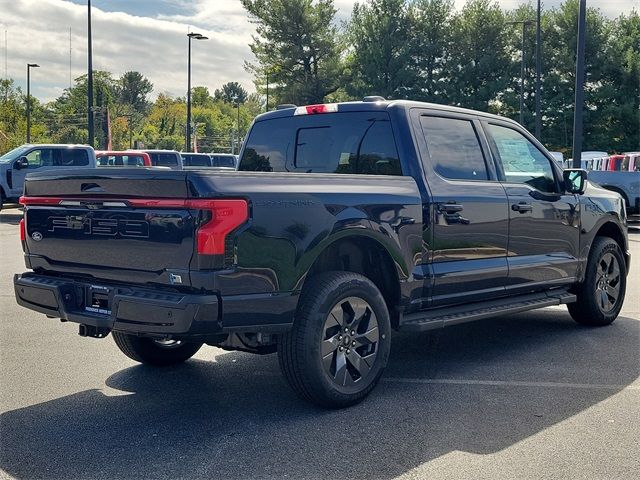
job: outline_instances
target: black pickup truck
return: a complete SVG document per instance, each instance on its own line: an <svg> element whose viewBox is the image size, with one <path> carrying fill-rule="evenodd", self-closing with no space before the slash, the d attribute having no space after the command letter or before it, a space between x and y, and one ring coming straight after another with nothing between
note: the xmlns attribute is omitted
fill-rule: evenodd
<svg viewBox="0 0 640 480"><path fill-rule="evenodd" d="M263 114L255 119L242 151L238 171L227 172L126 169L50 172L28 176L22 201L25 208L20 230L28 272L14 277L17 303L51 317L78 323L80 335L99 338L112 334L118 347L133 360L154 365L171 365L190 359L203 344L257 353L278 353L283 375L301 397L324 407L344 407L360 401L374 388L388 361L392 329L421 331L548 306L566 304L572 317L581 325L600 326L612 323L623 306L629 261L625 206L620 196L589 183L583 170L562 171L538 141L514 121L479 112L431 104L375 98L368 101L289 108Z"/></svg>

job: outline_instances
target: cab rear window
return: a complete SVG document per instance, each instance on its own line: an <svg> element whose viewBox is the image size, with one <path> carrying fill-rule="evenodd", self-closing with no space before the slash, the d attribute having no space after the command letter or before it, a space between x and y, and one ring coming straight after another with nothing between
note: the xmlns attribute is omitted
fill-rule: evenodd
<svg viewBox="0 0 640 480"><path fill-rule="evenodd" d="M98 166L114 166L137 167L141 167L145 166L143 157L135 155L101 155L97 157L97 162Z"/></svg>
<svg viewBox="0 0 640 480"><path fill-rule="evenodd" d="M204 154L182 154L183 165L185 166L192 167L203 166L207 167L211 166L211 156Z"/></svg>
<svg viewBox="0 0 640 480"><path fill-rule="evenodd" d="M151 158L153 166L174 166L179 164L178 159L176 154L170 153L149 153Z"/></svg>
<svg viewBox="0 0 640 480"><path fill-rule="evenodd" d="M245 171L328 173L364 174L381 175L402 175L399 158L387 112L348 112L288 117L262 121L255 124L250 133L238 169Z"/></svg>

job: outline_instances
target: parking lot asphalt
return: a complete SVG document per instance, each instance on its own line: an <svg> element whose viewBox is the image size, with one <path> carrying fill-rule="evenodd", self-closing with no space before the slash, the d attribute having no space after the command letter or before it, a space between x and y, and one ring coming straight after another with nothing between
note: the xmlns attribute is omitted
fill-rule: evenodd
<svg viewBox="0 0 640 480"><path fill-rule="evenodd" d="M340 411L322 411L298 400L280 376L276 355L258 356L205 347L183 366L159 369L139 365L122 355L110 338L100 340L78 337L76 324L62 323L15 305L12 283L13 274L25 271L18 236L19 209L2 210L0 217L0 478L43 479L127 478L298 479L632 479L640 473L640 231L629 233L633 259L625 305L619 319L609 327L590 329L575 325L563 306L452 327L434 333L394 335L389 366L378 388L361 405Z"/></svg>

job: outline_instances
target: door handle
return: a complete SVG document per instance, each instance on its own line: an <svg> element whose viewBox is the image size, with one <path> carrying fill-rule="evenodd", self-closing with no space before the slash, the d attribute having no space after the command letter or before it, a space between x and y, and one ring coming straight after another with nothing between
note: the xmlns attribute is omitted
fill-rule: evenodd
<svg viewBox="0 0 640 480"><path fill-rule="evenodd" d="M439 212L444 213L448 213L450 214L460 212L463 210L463 205L455 202L449 202L445 203L442 203L438 204L438 208Z"/></svg>
<svg viewBox="0 0 640 480"><path fill-rule="evenodd" d="M512 208L513 211L516 211L520 213L532 212L533 209L531 205L525 202L520 202L517 204L512 204L511 208Z"/></svg>

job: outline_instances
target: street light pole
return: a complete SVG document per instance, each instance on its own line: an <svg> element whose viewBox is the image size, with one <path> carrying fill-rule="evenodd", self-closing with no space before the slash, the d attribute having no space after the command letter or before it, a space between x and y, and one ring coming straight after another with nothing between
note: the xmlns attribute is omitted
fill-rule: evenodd
<svg viewBox="0 0 640 480"><path fill-rule="evenodd" d="M524 92L525 70L525 51L526 29L527 26L535 22L534 20L520 20L508 22L508 24L522 24L522 32L521 55L521 67L520 90L520 95L519 118L519 123L524 126Z"/></svg>
<svg viewBox="0 0 640 480"><path fill-rule="evenodd" d="M39 68L39 65L34 63L27 63L27 91L26 112L27 126L26 139L26 143L30 143L31 135L31 111L30 78L30 68Z"/></svg>
<svg viewBox="0 0 640 480"><path fill-rule="evenodd" d="M536 33L536 70L535 93L535 137L541 142L541 65L542 55L541 32L541 0L537 0Z"/></svg>
<svg viewBox="0 0 640 480"><path fill-rule="evenodd" d="M237 153L239 153L240 147L240 132L239 128L240 116L240 105L239 100L236 105L237 109L237 139L236 143Z"/></svg>
<svg viewBox="0 0 640 480"><path fill-rule="evenodd" d="M93 79L92 56L92 40L91 17L91 0L88 0L87 4L88 6L88 67L87 86L88 130L88 144L93 147L94 145L94 134L93 89Z"/></svg>
<svg viewBox="0 0 640 480"><path fill-rule="evenodd" d="M581 157L583 129L583 102L584 80L584 67L585 47L586 25L586 0L580 0L579 5L577 44L576 71L575 78L575 101L574 112L572 165L575 168L581 168Z"/></svg>
<svg viewBox="0 0 640 480"><path fill-rule="evenodd" d="M187 116L185 148L185 152L191 152L191 81L191 39L201 40L205 40L209 38L198 33L192 32L187 34L188 38L188 78L187 101Z"/></svg>
<svg viewBox="0 0 640 480"><path fill-rule="evenodd" d="M521 59L521 73L520 92L519 122L522 126L524 122L524 88L525 66L525 42L526 28L527 22L523 21L522 24L522 36Z"/></svg>

